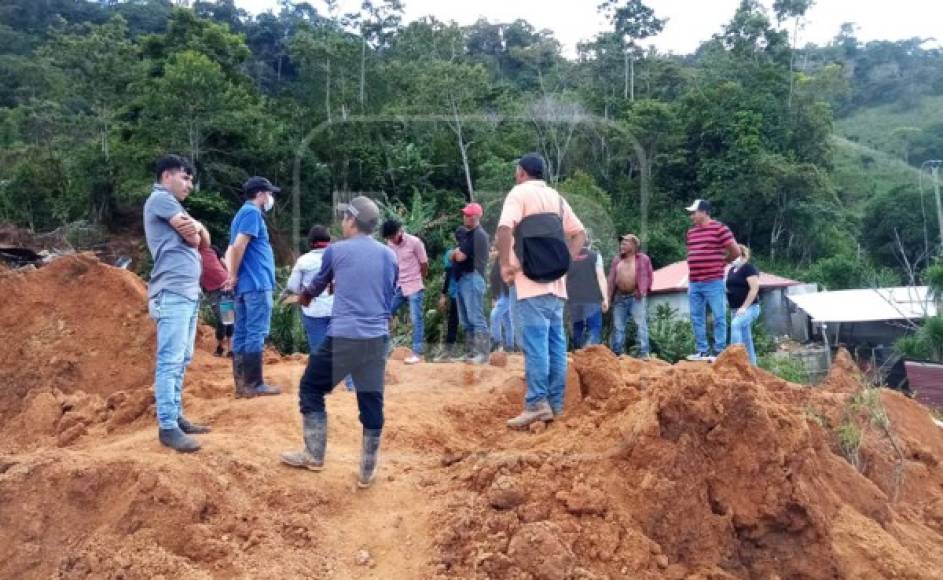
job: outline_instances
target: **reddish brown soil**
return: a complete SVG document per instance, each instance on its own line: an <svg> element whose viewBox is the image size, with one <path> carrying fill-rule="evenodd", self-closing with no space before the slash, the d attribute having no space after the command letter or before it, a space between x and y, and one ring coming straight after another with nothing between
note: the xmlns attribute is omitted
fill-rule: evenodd
<svg viewBox="0 0 943 580"><path fill-rule="evenodd" d="M445 576L564 578L630 577L635 578L935 578L943 568L943 474L943 437L923 407L891 391L881 395L895 441L904 453L902 464L887 436L866 424L860 473L839 453L832 434L815 421L812 408L825 415L842 407L858 381L846 357L840 357L826 391L795 386L748 366L743 350L731 349L713 365L686 362L672 367L654 361L619 360L603 347L593 347L572 356L587 400L540 435L501 435L501 443L484 431L479 447L450 451L465 458L448 467L449 508L440 512L438 574Z"/></svg>
<svg viewBox="0 0 943 580"><path fill-rule="evenodd" d="M286 395L246 401L233 399L228 360L211 357L203 344L188 372L184 403L189 417L213 425L200 453L181 457L157 444L152 402L153 326L146 313L143 285L132 275L84 257L70 257L35 271L0 275L0 339L5 346L0 352L0 578L302 577L404 579L432 577L537 578L938 578L943 562L943 437L924 408L894 392L881 392L879 406L889 418L887 431L870 419L871 409L849 404L862 390L853 363L840 356L824 388L798 387L749 366L742 350L731 349L713 365L618 359L601 346L574 353L567 379L567 413L551 424L524 431L508 431L503 422L519 412L524 388L522 358L511 353L503 366L389 362L382 472L374 488L358 492L354 483L361 434L354 397L340 388L328 398L330 420L327 468L319 474L280 466L278 453L301 445L296 393L306 357L267 355L267 379L287 389ZM843 456L834 428L850 417L863 427L857 468Z"/></svg>

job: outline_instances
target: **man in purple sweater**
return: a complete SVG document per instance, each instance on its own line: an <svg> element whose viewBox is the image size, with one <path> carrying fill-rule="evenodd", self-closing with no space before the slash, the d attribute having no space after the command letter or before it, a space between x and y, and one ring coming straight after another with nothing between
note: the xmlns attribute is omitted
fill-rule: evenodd
<svg viewBox="0 0 943 580"><path fill-rule="evenodd" d="M302 292L299 302L305 306L333 282L334 288L333 310L326 337L316 352L310 355L299 389L305 448L300 451L282 453L282 461L290 466L319 471L323 470L327 435L327 418L324 398L347 374L353 377L363 431L363 438L358 485L363 488L371 486L377 470L383 418L383 395L390 312L398 281L398 267L394 251L370 237L379 221L379 209L371 199L360 196L338 207L344 240L329 246L324 252L320 271Z"/></svg>

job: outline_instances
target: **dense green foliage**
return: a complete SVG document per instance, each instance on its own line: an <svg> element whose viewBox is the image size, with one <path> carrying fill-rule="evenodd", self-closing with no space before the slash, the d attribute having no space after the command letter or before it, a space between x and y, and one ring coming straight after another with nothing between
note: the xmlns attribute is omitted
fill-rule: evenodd
<svg viewBox="0 0 943 580"><path fill-rule="evenodd" d="M921 184L919 168L926 159L943 157L943 126L933 114L943 101L943 54L918 40L860 43L849 24L827 46L794 47L789 31L802 20L808 1L777 1L770 15L755 0L744 0L724 27L690 56L664 55L640 46L665 23L640 0L608 1L599 6L611 27L579 45L576 59L565 58L554 36L523 21L458 26L428 18L404 25L398 0L368 0L357 14L338 14L335 3L281 2L278 12L249 16L230 0L196 1L181 9L169 1L0 0L0 219L42 231L83 219L117 229L138 225L141 204L149 189L152 160L168 150L190 157L197 168L198 191L187 204L222 239L245 177L259 173L298 193L298 206L285 194L272 215L273 239L283 265L300 249L295 242L313 222L330 220L333 201L356 192L372 192L426 240L431 255L441 255L458 223L456 210L469 198L486 206L485 225L495 224L502 197L512 183L513 162L523 151L540 150L549 161L549 179L567 194L605 254L612 254L615 232L639 231L657 267L683 258L686 219L680 208L697 196L714 200L718 214L769 268L834 288L919 279L939 241L926 178Z"/></svg>

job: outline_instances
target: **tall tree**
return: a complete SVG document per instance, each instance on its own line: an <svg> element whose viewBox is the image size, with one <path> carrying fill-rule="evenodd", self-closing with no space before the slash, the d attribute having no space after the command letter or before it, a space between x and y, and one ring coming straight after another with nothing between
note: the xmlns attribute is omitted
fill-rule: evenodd
<svg viewBox="0 0 943 580"><path fill-rule="evenodd" d="M623 98L635 101L635 76L634 67L639 49L635 42L657 34L662 31L666 21L655 16L654 10L644 4L642 0L606 0L597 7L609 20L615 33L621 36L623 42L624 84Z"/></svg>

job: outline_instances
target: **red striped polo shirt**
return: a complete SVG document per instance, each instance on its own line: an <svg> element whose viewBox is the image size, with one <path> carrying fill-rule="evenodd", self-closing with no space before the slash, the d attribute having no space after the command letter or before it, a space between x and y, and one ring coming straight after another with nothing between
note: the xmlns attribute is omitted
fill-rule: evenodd
<svg viewBox="0 0 943 580"><path fill-rule="evenodd" d="M725 275L726 259L725 261L726 248L737 243L729 227L718 221L712 220L703 225L696 225L687 231L687 258L690 282L705 282L723 279Z"/></svg>

